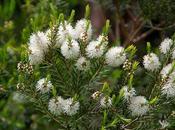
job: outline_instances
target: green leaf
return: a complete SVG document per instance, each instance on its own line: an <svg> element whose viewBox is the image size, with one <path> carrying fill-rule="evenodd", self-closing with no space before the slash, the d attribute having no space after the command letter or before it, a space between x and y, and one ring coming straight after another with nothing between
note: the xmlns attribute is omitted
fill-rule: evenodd
<svg viewBox="0 0 175 130"><path fill-rule="evenodd" d="M122 71L123 70L117 69L112 72L112 77L115 79L119 79L121 77Z"/></svg>
<svg viewBox="0 0 175 130"><path fill-rule="evenodd" d="M151 46L150 42L147 42L147 45L146 50L147 48L147 53L150 53L151 51Z"/></svg>
<svg viewBox="0 0 175 130"><path fill-rule="evenodd" d="M25 51L22 51L21 54L21 61L27 61L28 56L27 58L26 54L27 55Z"/></svg>
<svg viewBox="0 0 175 130"><path fill-rule="evenodd" d="M112 103L115 103L116 97L115 95L112 95Z"/></svg>
<svg viewBox="0 0 175 130"><path fill-rule="evenodd" d="M133 74L131 74L128 82L128 86L131 87L132 87L133 77L134 77Z"/></svg>
<svg viewBox="0 0 175 130"><path fill-rule="evenodd" d="M108 20L106 20L106 23L104 27L103 26L103 31L101 32L105 35L107 35L109 32L110 25L110 21Z"/></svg>
<svg viewBox="0 0 175 130"><path fill-rule="evenodd" d="M107 94L109 96L112 91L111 88L110 88L108 83L106 81L103 85L102 92L103 93Z"/></svg>
<svg viewBox="0 0 175 130"><path fill-rule="evenodd" d="M107 111L105 109L103 112L103 117L102 126L105 126L105 124L107 120Z"/></svg>
<svg viewBox="0 0 175 130"><path fill-rule="evenodd" d="M23 75L19 74L18 79L18 80L19 83L23 82L24 79Z"/></svg>
<svg viewBox="0 0 175 130"><path fill-rule="evenodd" d="M56 91L55 87L52 88L52 93L54 97L57 95L57 89Z"/></svg>
<svg viewBox="0 0 175 130"><path fill-rule="evenodd" d="M90 13L90 6L88 5L86 5L85 14L85 19L89 19Z"/></svg>
<svg viewBox="0 0 175 130"><path fill-rule="evenodd" d="M158 99L157 95L156 97L155 97L149 101L149 104L152 105L157 103Z"/></svg>
<svg viewBox="0 0 175 130"><path fill-rule="evenodd" d="M106 130L104 126L102 126L101 130Z"/></svg>
<svg viewBox="0 0 175 130"><path fill-rule="evenodd" d="M113 127L114 127L118 124L117 123L121 122L120 121L118 117L114 119L111 123L106 126L106 128Z"/></svg>
<svg viewBox="0 0 175 130"><path fill-rule="evenodd" d="M50 5L51 13L53 16L53 17L57 17L57 10L55 6L54 7L53 3L48 4Z"/></svg>
<svg viewBox="0 0 175 130"><path fill-rule="evenodd" d="M129 119L128 119L120 115L117 115L117 116L122 122L127 123L131 122L133 120Z"/></svg>
<svg viewBox="0 0 175 130"><path fill-rule="evenodd" d="M132 69L135 70L136 70L139 64L139 62L138 61L134 61L133 66L132 64Z"/></svg>
<svg viewBox="0 0 175 130"><path fill-rule="evenodd" d="M8 82L8 86L12 85L14 80L14 77L11 77Z"/></svg>
<svg viewBox="0 0 175 130"><path fill-rule="evenodd" d="M61 24L59 23L64 22L64 14L62 13L61 12L58 18L58 24Z"/></svg>
<svg viewBox="0 0 175 130"><path fill-rule="evenodd" d="M124 88L120 89L119 95L117 97L115 101L115 105L117 105L123 97L124 96L124 92L123 89Z"/></svg>
<svg viewBox="0 0 175 130"><path fill-rule="evenodd" d="M129 56L129 60L131 60L134 56L137 50L135 46L133 45L131 45L124 50L130 54Z"/></svg>
<svg viewBox="0 0 175 130"><path fill-rule="evenodd" d="M68 21L70 23L74 20L75 12L75 10L73 10L72 9L71 14Z"/></svg>

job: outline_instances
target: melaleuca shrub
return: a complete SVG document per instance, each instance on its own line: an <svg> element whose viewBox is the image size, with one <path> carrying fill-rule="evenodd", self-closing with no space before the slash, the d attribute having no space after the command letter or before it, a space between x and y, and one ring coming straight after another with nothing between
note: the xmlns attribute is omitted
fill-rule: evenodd
<svg viewBox="0 0 175 130"><path fill-rule="evenodd" d="M18 64L19 78L19 82L17 86L18 91L25 95L34 106L46 116L58 123L58 129L78 129L82 130L86 129L100 129L104 130L111 129L144 129L163 129L172 127L173 113L173 97L175 96L174 77L174 48L175 50L174 40L167 38L161 43L159 53L151 52L150 43L147 47L148 54L143 57L143 64L136 61L136 48L132 45L126 48L126 49L120 46L109 46L108 36L109 28L109 21L107 21L101 34L96 37L93 34L94 30L90 20L86 17L72 23L73 12L69 19L65 19L62 13L56 23L46 30L33 32L29 38L28 42L27 59L25 58ZM149 82L146 87L138 91L134 80L140 78L141 81L143 77L137 77L140 69L145 72L143 73L152 78ZM116 86L115 81L110 80L111 73L117 68L120 69L121 75ZM167 109L168 105L172 106Z"/></svg>

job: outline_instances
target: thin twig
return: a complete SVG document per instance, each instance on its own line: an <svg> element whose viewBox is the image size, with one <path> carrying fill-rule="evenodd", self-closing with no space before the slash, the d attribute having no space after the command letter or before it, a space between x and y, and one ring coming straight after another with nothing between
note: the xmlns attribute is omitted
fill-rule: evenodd
<svg viewBox="0 0 175 130"><path fill-rule="evenodd" d="M134 120L122 127L122 129L124 129L129 126L135 122L140 118L138 117L134 119Z"/></svg>
<svg viewBox="0 0 175 130"><path fill-rule="evenodd" d="M99 74L104 65L104 63L102 64L101 65L92 77L89 81L89 85L93 79Z"/></svg>

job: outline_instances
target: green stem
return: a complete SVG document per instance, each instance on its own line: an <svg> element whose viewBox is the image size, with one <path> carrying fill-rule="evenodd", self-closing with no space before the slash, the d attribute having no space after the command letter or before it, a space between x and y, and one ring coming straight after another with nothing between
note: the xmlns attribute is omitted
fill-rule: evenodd
<svg viewBox="0 0 175 130"><path fill-rule="evenodd" d="M100 67L98 69L94 74L90 80L89 79L89 84L92 82L95 77L99 74L102 69L104 65L104 63L102 63Z"/></svg>

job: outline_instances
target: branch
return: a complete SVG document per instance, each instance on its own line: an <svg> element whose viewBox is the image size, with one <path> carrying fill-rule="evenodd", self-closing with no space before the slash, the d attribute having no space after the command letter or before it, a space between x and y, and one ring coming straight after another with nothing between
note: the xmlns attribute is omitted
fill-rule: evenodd
<svg viewBox="0 0 175 130"><path fill-rule="evenodd" d="M131 37L130 37L128 42L131 42L134 38L139 32L141 30L145 23L143 21L138 28L133 32L132 31Z"/></svg>
<svg viewBox="0 0 175 130"><path fill-rule="evenodd" d="M151 29L143 33L139 36L134 39L125 45L128 45L132 43L136 43L135 44L142 40L152 33L152 32L156 30L153 28L151 28ZM159 27L163 25L163 23L161 23L156 26L157 27Z"/></svg>
<svg viewBox="0 0 175 130"><path fill-rule="evenodd" d="M43 111L41 111L42 113L47 114L49 117L52 118L54 121L57 122L60 126L61 127L65 129L67 128L48 111L43 102L41 99L38 99L38 100L41 104L43 106L44 112ZM45 113L44 113L45 112Z"/></svg>
<svg viewBox="0 0 175 130"><path fill-rule="evenodd" d="M137 17L133 15L131 8L128 7L126 10L127 13L131 20L134 22L137 20Z"/></svg>
<svg viewBox="0 0 175 130"><path fill-rule="evenodd" d="M163 28L159 27L153 26L152 25L147 28L152 28L152 29L160 31L163 30L168 29L174 27L175 27L175 23L173 24Z"/></svg>
<svg viewBox="0 0 175 130"><path fill-rule="evenodd" d="M152 33L154 30L155 29L151 29L147 31L142 34L131 41L131 42L136 43L142 40Z"/></svg>
<svg viewBox="0 0 175 130"><path fill-rule="evenodd" d="M134 120L127 124L123 126L122 125L122 129L124 129L129 126L135 122L140 118L138 117L134 119Z"/></svg>
<svg viewBox="0 0 175 130"><path fill-rule="evenodd" d="M116 16L117 20L115 20L119 22L116 24L120 25L118 29L122 29L121 30L125 38L128 38L128 33L123 17L121 16L120 9L120 4L119 0L116 0ZM120 34L121 34L121 33L120 32Z"/></svg>
<svg viewBox="0 0 175 130"><path fill-rule="evenodd" d="M100 66L94 74L89 81L89 85L93 80L101 71L104 66L104 60L103 63L102 62Z"/></svg>

